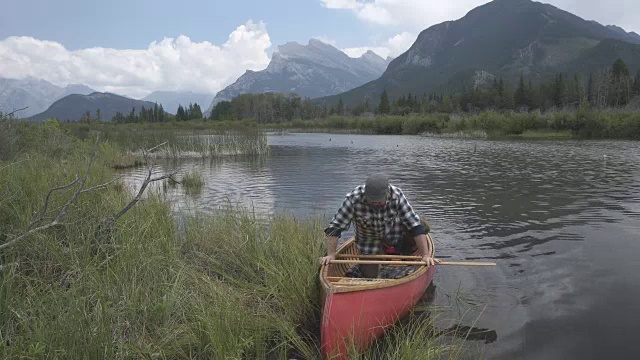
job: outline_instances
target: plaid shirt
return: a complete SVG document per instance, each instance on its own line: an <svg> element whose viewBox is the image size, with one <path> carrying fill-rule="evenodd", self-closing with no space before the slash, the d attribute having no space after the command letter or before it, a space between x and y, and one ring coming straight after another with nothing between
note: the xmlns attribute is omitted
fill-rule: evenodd
<svg viewBox="0 0 640 360"><path fill-rule="evenodd" d="M400 189L392 185L389 186L389 193L387 197L387 204L383 207L376 207L369 205L365 199L364 184L347 194L344 202L325 231L327 235L340 237L341 233L349 228L351 222L355 220L355 238L357 246L361 254L378 254L382 252L382 244L395 245L403 238L405 231L411 229L419 233L415 234L426 233L419 218Z"/></svg>

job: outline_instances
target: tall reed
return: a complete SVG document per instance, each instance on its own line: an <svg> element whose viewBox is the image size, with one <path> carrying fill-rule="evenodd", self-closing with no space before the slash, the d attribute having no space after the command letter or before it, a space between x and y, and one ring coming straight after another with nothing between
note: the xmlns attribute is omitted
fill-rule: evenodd
<svg viewBox="0 0 640 360"><path fill-rule="evenodd" d="M252 129L244 131L229 130L218 133L177 132L165 130L138 129L126 131L116 128L111 128L105 135L107 140L122 147L126 150L140 155L142 150L152 148L163 143L167 144L154 153L153 156L175 159L189 157L212 157L233 155L264 156L269 153L269 147L265 133L259 130Z"/></svg>
<svg viewBox="0 0 640 360"><path fill-rule="evenodd" d="M264 220L245 210L224 206L212 216L196 215L184 219L185 228L179 228L170 205L162 197L150 195L119 219L109 232L104 232L104 221L124 207L134 195L114 184L103 189L81 194L64 218L65 223L34 234L0 251L0 358L217 358L319 358L317 340L320 305L318 281L318 258L325 252L322 225L317 219L301 221L288 213ZM69 136L55 127L44 128L40 123L24 129L25 159L0 161L0 244L4 244L27 230L35 212L42 209L44 199L49 189L70 182L86 168L94 141ZM121 149L105 141L99 145L95 162L89 174L87 188L115 178L108 158ZM49 222L74 191L73 187L53 194L45 220ZM47 142L70 151L50 152L28 141Z"/></svg>

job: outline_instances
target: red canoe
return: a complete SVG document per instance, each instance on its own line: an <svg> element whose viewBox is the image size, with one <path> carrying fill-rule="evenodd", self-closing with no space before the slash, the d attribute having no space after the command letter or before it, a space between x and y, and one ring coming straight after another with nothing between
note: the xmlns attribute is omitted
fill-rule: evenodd
<svg viewBox="0 0 640 360"><path fill-rule="evenodd" d="M348 359L348 352L352 349L359 352L366 350L376 339L384 334L385 330L411 311L422 296L433 279L435 267L419 266L416 271L400 279L358 279L344 277L353 264L342 264L323 265L320 275L320 281L322 285L324 302L321 329L321 346L324 359ZM358 260L358 252L353 238L341 246L337 252L339 259ZM427 235L432 251L431 257L435 255L432 238Z"/></svg>

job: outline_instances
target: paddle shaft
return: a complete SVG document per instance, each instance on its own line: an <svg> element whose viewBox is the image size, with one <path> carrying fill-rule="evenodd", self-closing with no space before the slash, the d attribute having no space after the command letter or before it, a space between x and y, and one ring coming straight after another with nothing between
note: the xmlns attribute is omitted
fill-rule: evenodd
<svg viewBox="0 0 640 360"><path fill-rule="evenodd" d="M419 266L424 265L428 265L424 262L416 261L394 261L372 260L333 260L329 262L332 264L343 264L384 265L417 265ZM484 262L442 262L435 264L438 265L468 266L496 266L496 263Z"/></svg>
<svg viewBox="0 0 640 360"><path fill-rule="evenodd" d="M339 259L350 259L354 258L363 259L393 259L414 260L418 260L422 259L422 256L417 256L395 255L353 255L341 254L336 256Z"/></svg>

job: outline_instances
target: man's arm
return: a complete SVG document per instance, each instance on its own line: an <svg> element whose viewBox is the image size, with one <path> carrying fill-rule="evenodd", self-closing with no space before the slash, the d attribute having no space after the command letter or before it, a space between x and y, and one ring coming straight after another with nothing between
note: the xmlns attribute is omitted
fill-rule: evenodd
<svg viewBox="0 0 640 360"><path fill-rule="evenodd" d="M428 266L432 266L440 262L440 261L432 257L431 256L432 250L430 244L427 240L426 234L420 234L414 237L415 242L419 249L422 256L421 262L426 262Z"/></svg>
<svg viewBox="0 0 640 360"><path fill-rule="evenodd" d="M335 260L338 240L340 238L342 231L347 230L353 218L354 206L348 195L342 205L333 218L328 227L324 230L327 237L327 256L320 259L320 265L328 265L331 260Z"/></svg>
<svg viewBox="0 0 640 360"><path fill-rule="evenodd" d="M321 258L321 265L327 265L329 264L331 260L335 260L336 258L337 245L339 237L335 236L327 236L327 256Z"/></svg>
<svg viewBox="0 0 640 360"><path fill-rule="evenodd" d="M398 188L400 195L398 205L398 209L401 219L407 228L411 229L416 244L422 256L422 261L427 263L428 266L432 266L440 261L430 256L431 250L426 234L430 231L429 226L425 227L420 220L420 217L416 214L403 193Z"/></svg>

